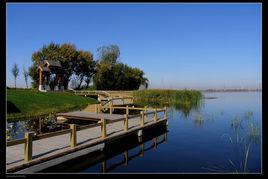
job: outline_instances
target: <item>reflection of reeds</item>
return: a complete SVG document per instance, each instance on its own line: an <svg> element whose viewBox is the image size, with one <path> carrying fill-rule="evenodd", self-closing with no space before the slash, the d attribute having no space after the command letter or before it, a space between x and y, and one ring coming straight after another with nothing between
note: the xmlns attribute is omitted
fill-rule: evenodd
<svg viewBox="0 0 268 179"><path fill-rule="evenodd" d="M193 116L195 124L200 125L200 126L204 124L204 118L202 114L198 113L196 114L193 115Z"/></svg>
<svg viewBox="0 0 268 179"><path fill-rule="evenodd" d="M161 107L166 106L172 106L176 109L180 110L184 113L186 117L189 115L191 109L198 109L201 105L202 93L198 91L190 90L140 90L142 91L138 91L134 92L134 95L135 103L140 104L146 105L154 107L155 106Z"/></svg>
<svg viewBox="0 0 268 179"><path fill-rule="evenodd" d="M237 129L241 127L241 123L242 121L237 115L235 118L231 120L231 127L235 129Z"/></svg>
<svg viewBox="0 0 268 179"><path fill-rule="evenodd" d="M227 165L213 165L206 167L201 167L204 169L211 171L222 173L248 173L248 159L251 143L247 144L243 143L244 142L243 137L236 136L236 139L232 139L229 134L225 134L222 136L227 136L231 144L239 147L240 146L242 145L243 147L242 154L242 158L236 164L233 160L229 159L228 160Z"/></svg>
<svg viewBox="0 0 268 179"><path fill-rule="evenodd" d="M249 135L248 133L249 139L249 140L257 144L258 143L259 135L259 127L255 124L251 124L249 130L248 131Z"/></svg>
<svg viewBox="0 0 268 179"><path fill-rule="evenodd" d="M256 143L257 145L259 138L259 127L255 124L254 124L252 120L244 120L249 118L247 117L252 117L253 113L249 111L245 113L245 118L241 119L237 114L234 119L231 120L231 127L235 129L235 133L232 138L229 134L224 134L223 133L222 138L226 136L232 146L239 151L242 151L237 154L241 154L241 157L235 162L234 160L228 159L227 164L222 166L214 165L207 167L202 167L205 169L211 171L219 172L236 173L247 173L249 172L248 165L248 158L250 154L250 149L252 142ZM229 168L228 168L228 164L231 167Z"/></svg>
<svg viewBox="0 0 268 179"><path fill-rule="evenodd" d="M249 110L250 111L245 112L245 118L247 119L251 119L253 116L253 112Z"/></svg>

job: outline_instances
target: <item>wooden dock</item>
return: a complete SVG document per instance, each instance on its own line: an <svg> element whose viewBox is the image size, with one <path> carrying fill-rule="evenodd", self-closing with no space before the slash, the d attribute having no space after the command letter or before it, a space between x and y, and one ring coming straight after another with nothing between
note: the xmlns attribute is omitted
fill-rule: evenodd
<svg viewBox="0 0 268 179"><path fill-rule="evenodd" d="M162 125L167 125L167 109L154 109L150 111L149 109L145 108L147 110L142 110L140 114L132 116L128 115L128 107L113 107L116 108L126 109L126 115L104 114L91 114L83 112L83 111L64 114L64 112L58 115L73 117L80 117L84 119L93 119L99 122L84 126L78 126L74 124L70 124L70 128L65 130L50 133L41 135L35 135L31 132L25 134L25 138L7 142L6 155L6 165L7 173L13 173L39 164L43 164L56 159L79 151L115 140L126 136L135 133L139 136L142 136L142 131L155 126ZM51 166L47 163L47 167ZM44 164L43 169L46 168Z"/></svg>
<svg viewBox="0 0 268 179"><path fill-rule="evenodd" d="M58 113L57 116L59 116L63 117L67 119L76 119L92 121L97 122L102 118L106 119L107 121L111 121L120 119L123 120L125 116L124 115L116 114L111 115L109 114L103 113L99 113L84 111L73 111L75 112L62 113Z"/></svg>

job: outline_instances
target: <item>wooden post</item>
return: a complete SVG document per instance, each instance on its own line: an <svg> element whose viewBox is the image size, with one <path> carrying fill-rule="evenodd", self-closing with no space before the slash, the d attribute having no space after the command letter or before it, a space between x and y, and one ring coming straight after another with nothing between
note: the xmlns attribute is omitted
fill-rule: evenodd
<svg viewBox="0 0 268 179"><path fill-rule="evenodd" d="M164 135L164 143L167 143L167 131Z"/></svg>
<svg viewBox="0 0 268 179"><path fill-rule="evenodd" d="M105 159L102 163L102 173L106 173L106 161Z"/></svg>
<svg viewBox="0 0 268 179"><path fill-rule="evenodd" d="M128 130L128 114L125 115L124 126L124 131L127 132Z"/></svg>
<svg viewBox="0 0 268 179"><path fill-rule="evenodd" d="M98 112L101 112L102 111L102 107L101 103L99 104L98 105Z"/></svg>
<svg viewBox="0 0 268 179"><path fill-rule="evenodd" d="M164 114L164 119L167 119L167 107L163 108L165 109Z"/></svg>
<svg viewBox="0 0 268 179"><path fill-rule="evenodd" d="M158 148L157 147L157 137L155 137L154 139L153 137L154 149Z"/></svg>
<svg viewBox="0 0 268 179"><path fill-rule="evenodd" d="M32 160L32 144L34 133L35 132L26 132L25 135L26 143L25 141L24 154L24 159L27 163L28 162Z"/></svg>
<svg viewBox="0 0 268 179"><path fill-rule="evenodd" d="M42 85L42 72L40 68L39 75L39 85Z"/></svg>
<svg viewBox="0 0 268 179"><path fill-rule="evenodd" d="M95 104L95 112L98 113L98 104Z"/></svg>
<svg viewBox="0 0 268 179"><path fill-rule="evenodd" d="M154 121L156 124L157 120L157 109L155 107L154 112Z"/></svg>
<svg viewBox="0 0 268 179"><path fill-rule="evenodd" d="M147 114L147 106L145 106L144 110L145 112L145 116L147 120L148 115Z"/></svg>
<svg viewBox="0 0 268 179"><path fill-rule="evenodd" d="M39 134L43 133L42 132L42 124L41 117L39 117Z"/></svg>
<svg viewBox="0 0 268 179"><path fill-rule="evenodd" d="M144 143L142 143L141 146L141 152L140 156L143 157L144 155Z"/></svg>
<svg viewBox="0 0 268 179"><path fill-rule="evenodd" d="M101 119L101 127L102 139L105 139L107 135L106 132L106 119L102 118Z"/></svg>
<svg viewBox="0 0 268 179"><path fill-rule="evenodd" d="M139 112L141 113L141 125L143 128L144 124L144 112L143 111Z"/></svg>
<svg viewBox="0 0 268 179"><path fill-rule="evenodd" d="M112 101L110 101L110 115L112 115Z"/></svg>
<svg viewBox="0 0 268 179"><path fill-rule="evenodd" d="M128 151L127 149L124 153L125 163L126 167L128 164Z"/></svg>
<svg viewBox="0 0 268 179"><path fill-rule="evenodd" d="M143 142L142 137L143 136L138 136L138 142L141 143Z"/></svg>
<svg viewBox="0 0 268 179"><path fill-rule="evenodd" d="M127 104L126 109L126 114L129 115L129 108Z"/></svg>
<svg viewBox="0 0 268 179"><path fill-rule="evenodd" d="M74 148L77 144L77 137L76 124L70 124L71 133L70 134L70 144L71 148Z"/></svg>

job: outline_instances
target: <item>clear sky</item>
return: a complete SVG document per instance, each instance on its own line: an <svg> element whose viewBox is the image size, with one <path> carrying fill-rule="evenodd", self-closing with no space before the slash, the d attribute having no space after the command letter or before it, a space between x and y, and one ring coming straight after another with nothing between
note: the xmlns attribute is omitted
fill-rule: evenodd
<svg viewBox="0 0 268 179"><path fill-rule="evenodd" d="M7 64L6 70L7 86L14 86L14 78L11 72L12 67L16 62L21 70L17 82L17 86L26 87L22 73L23 65L27 68L32 64L31 57L32 53L40 49L43 45L51 42L60 43L70 42L76 45L77 49L90 50L96 59L96 49L103 45L117 44L121 52L120 61L129 65L140 68L145 72L146 76L150 81L149 88L188 88L201 89L208 88L259 87L262 80L261 72L262 60L262 11L260 3L210 4L212 3L187 4L183 3L175 4L83 4L30 4L8 3L7 8L6 21L6 38L7 42L6 47L7 54L6 58Z"/></svg>

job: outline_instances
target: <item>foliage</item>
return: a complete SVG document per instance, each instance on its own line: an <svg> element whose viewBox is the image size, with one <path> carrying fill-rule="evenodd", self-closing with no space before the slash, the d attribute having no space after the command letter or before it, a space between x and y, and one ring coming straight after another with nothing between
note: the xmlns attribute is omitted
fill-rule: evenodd
<svg viewBox="0 0 268 179"><path fill-rule="evenodd" d="M120 55L120 51L118 46L116 45L112 45L108 46L102 46L97 49L98 55L98 57L100 61L104 61L112 64L116 64L118 60Z"/></svg>
<svg viewBox="0 0 268 179"><path fill-rule="evenodd" d="M103 46L99 48L98 49L98 56L99 58L97 66L96 73L94 77L94 84L96 89L101 90L133 90L137 89L143 84L147 86L148 86L148 79L143 75L145 75L143 71L137 68L133 68L129 66L118 61L120 53L119 47L115 45L110 45L112 46Z"/></svg>
<svg viewBox="0 0 268 179"><path fill-rule="evenodd" d="M77 87L79 90L81 87L81 85L85 77L86 86L88 87L89 83L91 82L91 78L92 78L95 72L95 61L93 61L93 56L90 52L84 51L80 50L82 51L78 51L77 60L75 64L74 65L74 73L79 79L79 83Z"/></svg>
<svg viewBox="0 0 268 179"><path fill-rule="evenodd" d="M59 61L65 71L64 74L64 88L67 89L70 79L77 79L78 81L76 85L73 81L71 86L75 86L75 89L81 89L84 81L85 83L85 88L88 88L93 79L94 84L94 88L100 90L131 90L138 89L142 85L148 86L148 79L143 75L145 75L143 71L137 68L133 68L123 63L119 62L120 51L118 45L102 46L97 49L98 55L98 60L96 61L93 60L93 56L91 52L87 51L80 50L78 51L74 45L65 43L61 45L52 42L48 45L44 45L41 49L33 53L32 57L33 65L29 69L29 74L33 81L32 86L37 89L38 83L39 76L38 76L36 68L39 63L44 60L48 60ZM54 79L52 73L49 84L53 88ZM71 78L74 74L77 78Z"/></svg>
<svg viewBox="0 0 268 179"><path fill-rule="evenodd" d="M15 63L12 69L12 73L14 77L15 81L15 89L16 87L16 79L19 73L19 69L17 64Z"/></svg>
<svg viewBox="0 0 268 179"><path fill-rule="evenodd" d="M77 51L75 45L71 44L65 43L61 45L60 44L56 44L52 42L48 45L44 45L41 49L36 52L33 53L32 58L33 64L30 68L29 70L29 74L33 81L32 83L33 87L37 88L38 84L38 81L39 77L36 70L37 65L42 61L47 60L59 61L61 65L64 70L64 80L63 84L65 89L67 89L70 78L73 74L77 75L82 80L81 82L82 84L84 77L86 82L88 85L92 77L95 72L95 63L93 60L93 56L91 52L81 51ZM51 78L49 83L53 88L53 82L54 78Z"/></svg>

